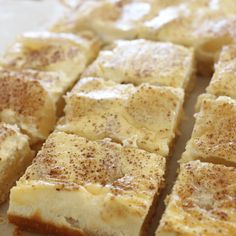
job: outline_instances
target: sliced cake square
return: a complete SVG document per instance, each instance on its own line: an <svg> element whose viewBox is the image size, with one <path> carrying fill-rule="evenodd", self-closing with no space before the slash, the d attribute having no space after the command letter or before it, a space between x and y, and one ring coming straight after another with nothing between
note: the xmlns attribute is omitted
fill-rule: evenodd
<svg viewBox="0 0 236 236"><path fill-rule="evenodd" d="M66 77L64 73L56 72L48 72L32 70L22 70L18 71L4 70L0 70L0 120L12 124L17 124L21 129L21 130L29 135L31 144L43 141L54 128L57 118L57 112L61 112L62 100L62 94L68 89L69 85Z"/></svg>
<svg viewBox="0 0 236 236"><path fill-rule="evenodd" d="M69 133L74 133L92 140L96 140L106 138L110 138L116 142L122 143L126 145L137 146L148 151L157 153L164 156L168 156L172 144L176 135L178 126L182 113L182 107L184 98L184 94L183 90L179 88L163 87L155 86L147 84L143 84L137 87L131 84L117 84L110 80L105 80L101 78L90 78L82 78L73 89L66 97L65 116L60 121L56 129Z"/></svg>
<svg viewBox="0 0 236 236"><path fill-rule="evenodd" d="M0 62L0 66L9 69L19 70L22 69L32 69L44 71L52 71L63 72L67 77L69 81L74 82L85 68L88 63L95 57L99 49L99 42L92 34L86 33L81 36L76 36L72 34L45 32L29 32L21 35L15 43L8 49Z"/></svg>
<svg viewBox="0 0 236 236"><path fill-rule="evenodd" d="M234 0L228 0L210 1L206 0L194 1L179 0L175 1L166 1L172 3L159 9L154 16L152 15L145 20L140 28L140 32L138 37L140 37L152 40L167 41L195 48L199 72L203 74L209 74L213 69L213 65L219 54L223 46L235 42L236 38L235 24L236 22L236 5Z"/></svg>
<svg viewBox="0 0 236 236"><path fill-rule="evenodd" d="M17 182L17 186L11 190L10 201L10 205L8 215L10 222L15 224L24 229L59 235L125 235L135 236L142 235L146 226L148 216L156 197L163 186L163 178L165 170L165 158L139 149L126 147L113 143L108 140L96 141L90 141L76 135L68 134L61 132L53 132L49 137L33 163L27 170L24 176Z"/></svg>
<svg viewBox="0 0 236 236"><path fill-rule="evenodd" d="M182 158L179 162L186 162L192 160L199 159L203 161L207 161L215 163L221 163L227 165L231 165L236 166L236 100L230 98L225 96L221 96L217 98L213 96L203 95L205 96L201 96L199 107L200 107L200 111L195 115L196 119L195 125L192 134L191 139L187 142L186 150L183 154Z"/></svg>
<svg viewBox="0 0 236 236"><path fill-rule="evenodd" d="M207 89L207 92L216 96L221 96L221 95L230 97L236 99L236 90L235 92L236 84L236 45L232 45L228 46L225 46L221 52L219 60L215 65L215 71L213 76Z"/></svg>
<svg viewBox="0 0 236 236"><path fill-rule="evenodd" d="M138 28L140 24L150 13L156 9L155 5L155 0L120 0L116 1L110 0L89 0L87 1L78 1L76 5L73 10L69 11L61 20L52 27L52 31L57 32L71 32L76 33L80 32L84 30L90 30L94 32L102 38L106 42L110 42L116 39L132 39L137 37L138 32Z"/></svg>
<svg viewBox="0 0 236 236"><path fill-rule="evenodd" d="M1 122L0 125L0 203L4 202L7 198L9 194L10 189L21 176L24 172L26 168L31 162L34 154L31 150L29 146L28 137L20 132L17 126L4 123Z"/></svg>
<svg viewBox="0 0 236 236"><path fill-rule="evenodd" d="M190 81L193 77L194 71L194 54L192 49L170 43L160 42L154 42L141 39L128 41L124 40L117 41L108 49L100 51L100 52L97 58L85 71L82 76L97 76L108 80L112 80L118 83L132 83L139 86L142 83L148 83L156 85L162 85L174 87L185 88L189 86Z"/></svg>
<svg viewBox="0 0 236 236"><path fill-rule="evenodd" d="M0 72L0 120L9 123L18 124L22 130L30 136L30 142L35 143L44 140L53 129L57 119L57 115L61 115L64 103L62 96L67 90L73 86L76 80L85 67L96 54L99 47L98 41L89 32L80 37L70 34L58 34L46 32L40 33L27 33L20 37L16 43L7 51L0 64L2 68Z"/></svg>
<svg viewBox="0 0 236 236"><path fill-rule="evenodd" d="M167 199L167 207L164 214L161 219L159 227L156 233L156 236L170 236L179 235L194 236L198 235L207 236L224 236L222 235L232 236L236 235L236 187L235 183L236 175L236 169L232 167L228 167L221 165L206 163L202 163L199 161L193 161L181 165L180 173L171 194Z"/></svg>

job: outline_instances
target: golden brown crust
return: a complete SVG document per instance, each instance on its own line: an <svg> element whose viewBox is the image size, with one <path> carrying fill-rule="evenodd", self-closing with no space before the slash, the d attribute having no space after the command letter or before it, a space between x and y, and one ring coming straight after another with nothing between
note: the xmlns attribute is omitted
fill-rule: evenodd
<svg viewBox="0 0 236 236"><path fill-rule="evenodd" d="M79 230L68 229L68 228L61 226L57 226L53 224L47 222L43 222L43 220L39 218L41 217L36 216L29 218L21 217L16 215L10 214L8 214L8 218L11 224L12 223L17 225L21 228L20 229L27 231L31 231L46 234L51 233L55 234L59 236L84 236L88 235Z"/></svg>

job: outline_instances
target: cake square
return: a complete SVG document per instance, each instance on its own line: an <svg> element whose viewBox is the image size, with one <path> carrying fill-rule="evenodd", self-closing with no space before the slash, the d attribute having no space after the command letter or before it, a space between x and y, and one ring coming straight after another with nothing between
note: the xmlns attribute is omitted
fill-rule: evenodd
<svg viewBox="0 0 236 236"><path fill-rule="evenodd" d="M188 163L182 164L180 168L180 173L171 194L167 200L167 207L163 216L155 236L178 235L183 235L194 236L198 235L207 236L223 236L221 235L234 236L236 233L236 206L235 202L236 196L236 185L235 187L236 169L233 167L225 167L227 166L208 163L203 163L199 161L192 161Z"/></svg>
<svg viewBox="0 0 236 236"><path fill-rule="evenodd" d="M109 48L100 52L97 58L88 68L83 74L84 77L89 76L101 77L105 79L109 79L119 83L132 83L139 86L142 83L148 83L156 85L161 85L182 88L187 89L194 74L194 54L192 49L170 43L160 42L154 42L141 39L137 40L121 40L117 41Z"/></svg>
<svg viewBox="0 0 236 236"><path fill-rule="evenodd" d="M188 142L186 146L186 150L183 154L182 158L179 162L186 162L192 160L199 159L199 160L222 164L235 166L236 160L236 131L235 127L236 121L236 102L235 100L225 96L221 96L217 98L206 94L207 95L201 96L199 104L200 110L195 116L196 120L192 134L191 138Z"/></svg>
<svg viewBox="0 0 236 236"><path fill-rule="evenodd" d="M9 194L11 188L24 172L27 166L31 163L34 153L30 149L27 135L22 134L16 125L11 125L4 123L0 122L0 204L4 202L7 198Z"/></svg>
<svg viewBox="0 0 236 236"><path fill-rule="evenodd" d="M90 141L77 135L68 134L61 132L55 132L49 136L41 151L38 154L33 163L27 170L24 176L17 182L17 186L11 190L10 201L10 205L8 215L10 222L15 224L24 229L61 235L141 235L145 227L145 223L154 200L163 186L163 178L165 170L165 158L145 151L134 148L124 147L118 144L110 142L108 139L99 141Z"/></svg>
<svg viewBox="0 0 236 236"><path fill-rule="evenodd" d="M184 93L182 89L178 88L164 87L160 87L147 84L143 84L137 87L131 84L117 84L110 80L105 80L101 78L94 78L90 77L81 79L73 89L65 98L66 102L65 111L65 116L59 122L57 129L68 133L74 133L92 140L97 140L110 137L113 141L132 146L136 146L147 151L154 152L164 156L168 156L175 137L182 113L182 108L184 97Z"/></svg>
<svg viewBox="0 0 236 236"><path fill-rule="evenodd" d="M156 7L155 0L130 0L126 1L122 0L115 1L111 0L102 0L98 1L94 0L90 0L88 1L79 1L77 4L75 3L74 9L68 13L57 23L52 27L52 31L57 32L71 32L76 33L80 32L84 30L90 30L96 33L103 41L107 42L111 42L116 39L132 39L137 37L139 25L151 12L155 11Z"/></svg>
<svg viewBox="0 0 236 236"><path fill-rule="evenodd" d="M0 63L3 68L18 70L25 69L32 69L44 71L50 71L63 72L67 76L69 81L75 82L81 72L85 69L87 65L97 54L100 45L97 39L90 33L85 33L81 36L77 36L72 34L45 32L31 32L22 34L17 40L6 52Z"/></svg>
<svg viewBox="0 0 236 236"><path fill-rule="evenodd" d="M215 2L213 1L184 1L170 1L172 4L165 6L158 10L154 16L152 15L145 20L140 28L139 37L152 40L167 41L187 46L193 47L196 51L196 56L198 64L198 69L199 73L209 75L213 70L214 61L217 59L222 47L236 41L236 36L235 26L236 20L235 14L236 12L236 6L234 0L220 1Z"/></svg>
<svg viewBox="0 0 236 236"><path fill-rule="evenodd" d="M231 46L226 46L222 49L219 60L218 61L215 65L215 71L213 76L207 89L207 92L216 96L228 96L234 99L236 99L236 93L235 89L236 85L236 45L229 45Z"/></svg>
<svg viewBox="0 0 236 236"><path fill-rule="evenodd" d="M0 64L1 68L0 73L0 120L9 123L17 124L23 131L29 135L31 144L43 141L53 129L57 120L57 116L62 114L64 103L62 96L66 91L72 87L80 74L93 57L95 57L99 47L99 43L95 37L90 33L84 33L81 37L70 34L60 34L44 32L38 33L27 33L21 36L15 44L7 51Z"/></svg>
<svg viewBox="0 0 236 236"><path fill-rule="evenodd" d="M30 143L33 144L45 140L56 124L57 116L57 110L59 113L60 99L63 93L68 88L67 77L65 77L64 73L56 72L49 72L30 70L13 71L9 70L0 70L0 120L7 123L16 124L21 128L21 130L30 136Z"/></svg>

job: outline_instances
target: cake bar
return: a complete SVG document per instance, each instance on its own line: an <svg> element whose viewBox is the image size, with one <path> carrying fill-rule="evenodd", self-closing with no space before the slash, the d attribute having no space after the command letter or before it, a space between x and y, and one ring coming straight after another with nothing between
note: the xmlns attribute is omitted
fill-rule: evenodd
<svg viewBox="0 0 236 236"><path fill-rule="evenodd" d="M52 233L58 235L125 235L135 236L142 235L147 225L146 224L149 213L155 200L163 186L163 178L165 170L165 158L139 149L126 147L111 142L107 139L98 141L90 141L76 135L68 134L61 132L54 132L47 140L42 149L34 160L33 164L29 167L24 175L17 183L16 187L12 188L10 198L10 206L8 212L9 221L19 226L23 229L36 231L44 233Z"/></svg>
<svg viewBox="0 0 236 236"><path fill-rule="evenodd" d="M168 156L178 130L178 125L181 119L184 96L184 92L181 88L161 87L148 84L143 84L137 87L131 84L117 84L110 80L106 80L99 78L88 77L80 80L72 90L66 96L65 116L59 122L56 129L69 133L77 134L92 140L97 140L105 138L110 138L114 141L125 145L137 147L141 148L147 151L154 152L164 156Z"/></svg>

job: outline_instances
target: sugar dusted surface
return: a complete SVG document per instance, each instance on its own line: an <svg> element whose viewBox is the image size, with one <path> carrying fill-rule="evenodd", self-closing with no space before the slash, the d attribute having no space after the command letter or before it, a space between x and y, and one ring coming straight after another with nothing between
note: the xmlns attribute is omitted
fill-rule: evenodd
<svg viewBox="0 0 236 236"><path fill-rule="evenodd" d="M204 95L203 94L201 103L200 110L196 115L196 122L193 131L191 139L189 140L182 158L180 162L185 162L192 159L200 159L207 161L212 161L216 163L221 163L229 165L235 165L236 161L236 151L235 153L236 145L236 132L235 128L236 120L236 104L235 100L225 96L216 97L212 96Z"/></svg>
<svg viewBox="0 0 236 236"><path fill-rule="evenodd" d="M181 166L179 175L177 181L174 186L173 191L167 200L168 204L156 235L166 235L163 233L171 233L179 235L202 235L207 236L214 235L219 236L224 235L233 236L236 232L236 225L235 220L236 214L235 210L236 206L236 190L235 185L236 169L232 167L226 167L222 165L217 165L206 163L202 163L198 161L192 161Z"/></svg>
<svg viewBox="0 0 236 236"><path fill-rule="evenodd" d="M97 76L120 83L132 83L139 86L142 83L146 83L169 86L179 88L186 88L194 73L194 54L192 49L170 43L160 42L154 42L141 39L137 40L127 41L123 40L115 41L113 45L110 49L100 51L100 53L97 58L88 69L84 72L82 76Z"/></svg>
<svg viewBox="0 0 236 236"><path fill-rule="evenodd" d="M130 84L124 85L116 84L112 81L107 81L100 78L82 78L77 84L70 93L67 94L66 99L65 116L58 125L58 129L70 133L78 134L91 140L96 140L108 137L115 141L144 149L148 151L157 153L164 156L168 156L170 147L176 135L181 117L184 97L184 93L181 88L159 87L147 84L143 84L137 87Z"/></svg>

